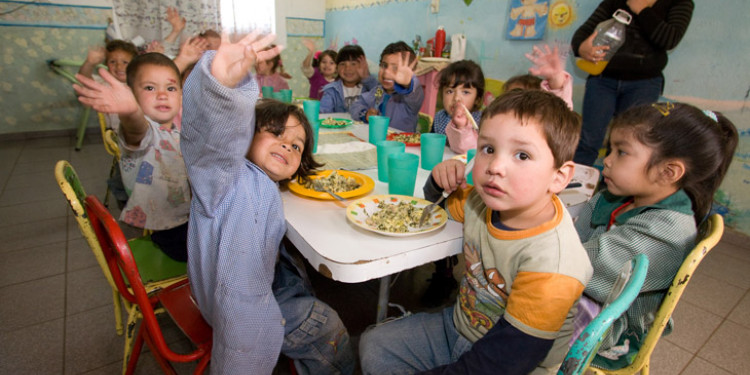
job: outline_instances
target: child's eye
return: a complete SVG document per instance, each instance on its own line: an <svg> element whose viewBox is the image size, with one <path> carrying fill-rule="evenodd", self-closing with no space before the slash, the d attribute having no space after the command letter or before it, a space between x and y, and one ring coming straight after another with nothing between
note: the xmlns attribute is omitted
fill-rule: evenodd
<svg viewBox="0 0 750 375"><path fill-rule="evenodd" d="M171 92L175 92L177 91L177 87L175 87L171 86L170 88L169 86L167 90Z"/></svg>
<svg viewBox="0 0 750 375"><path fill-rule="evenodd" d="M388 64L385 62L381 62L379 65L380 68L382 69L386 69L388 68Z"/></svg>
<svg viewBox="0 0 750 375"><path fill-rule="evenodd" d="M148 85L149 86L145 86L144 89L146 91L153 91L156 89L152 86Z"/></svg>
<svg viewBox="0 0 750 375"><path fill-rule="evenodd" d="M494 149L492 146L488 145L485 145L480 148L480 149L482 153L488 154L492 154L494 153Z"/></svg>
<svg viewBox="0 0 750 375"><path fill-rule="evenodd" d="M302 152L302 148L301 146L297 144L293 144L292 147L295 150L301 153Z"/></svg>
<svg viewBox="0 0 750 375"><path fill-rule="evenodd" d="M518 151L514 156L518 159L523 161L524 160L528 160L530 159L530 155L527 153L522 151Z"/></svg>
<svg viewBox="0 0 750 375"><path fill-rule="evenodd" d="M462 91L462 94L466 96L470 95L471 93L471 91L469 90L466 90Z"/></svg>

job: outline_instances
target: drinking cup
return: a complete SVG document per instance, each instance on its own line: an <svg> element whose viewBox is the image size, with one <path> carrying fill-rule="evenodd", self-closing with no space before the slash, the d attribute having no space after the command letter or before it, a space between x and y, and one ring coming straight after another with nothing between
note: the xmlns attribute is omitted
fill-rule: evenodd
<svg viewBox="0 0 750 375"><path fill-rule="evenodd" d="M397 141L381 141L376 144L377 154L378 180L382 182L389 182L388 169L388 155L396 153L401 153L405 152L405 144Z"/></svg>
<svg viewBox="0 0 750 375"><path fill-rule="evenodd" d="M313 133L314 142L313 149L312 153L317 153L318 141L319 135L319 131L321 120L313 120L315 121L310 121L310 123Z"/></svg>
<svg viewBox="0 0 750 375"><path fill-rule="evenodd" d="M472 160L475 157L477 149L469 149L467 153L467 163ZM472 185L473 185L473 172L469 172L466 179L467 184Z"/></svg>
<svg viewBox="0 0 750 375"><path fill-rule="evenodd" d="M372 144L377 145L377 143L386 139L390 118L385 116L368 116L369 130L369 142Z"/></svg>
<svg viewBox="0 0 750 375"><path fill-rule="evenodd" d="M267 99L272 98L272 94L274 90L272 86L262 86L261 88L262 96Z"/></svg>
<svg viewBox="0 0 750 375"><path fill-rule="evenodd" d="M389 194L393 194L413 196L419 164L419 157L415 154L402 152L388 155L388 190Z"/></svg>
<svg viewBox="0 0 750 375"><path fill-rule="evenodd" d="M421 167L426 170L432 170L436 165L442 161L446 142L446 135L434 133L421 134L420 140L421 146Z"/></svg>
<svg viewBox="0 0 750 375"><path fill-rule="evenodd" d="M316 100L305 100L303 103L303 109L306 116L308 120L311 124L319 120L319 116L320 102Z"/></svg>
<svg viewBox="0 0 750 375"><path fill-rule="evenodd" d="M282 97L282 101L285 103L291 103L292 101L292 90L290 89L281 89L280 92Z"/></svg>
<svg viewBox="0 0 750 375"><path fill-rule="evenodd" d="M283 94L280 92L273 92L270 94L270 98L283 102Z"/></svg>

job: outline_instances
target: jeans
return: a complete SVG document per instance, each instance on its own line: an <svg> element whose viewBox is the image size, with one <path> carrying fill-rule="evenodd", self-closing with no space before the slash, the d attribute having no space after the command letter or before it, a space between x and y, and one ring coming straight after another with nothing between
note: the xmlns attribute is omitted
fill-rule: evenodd
<svg viewBox="0 0 750 375"><path fill-rule="evenodd" d="M281 352L286 356L294 360L296 370L300 374L352 374L355 367L355 359L348 332L335 310L313 296L306 281L291 261L283 253L276 265L273 287L273 291L285 321L284 336Z"/></svg>
<svg viewBox="0 0 750 375"><path fill-rule="evenodd" d="M603 144L610 121L613 117L633 106L656 102L661 94L663 87L664 80L662 76L647 79L627 81L599 76L591 76L587 78L583 104L583 120L580 140L574 156L574 162L592 167L598 156L599 150Z"/></svg>
<svg viewBox="0 0 750 375"><path fill-rule="evenodd" d="M411 374L454 362L473 346L471 342L458 333L453 322L453 307L449 307L437 313L420 313L384 323L373 327L364 332L359 342L360 359L363 374Z"/></svg>

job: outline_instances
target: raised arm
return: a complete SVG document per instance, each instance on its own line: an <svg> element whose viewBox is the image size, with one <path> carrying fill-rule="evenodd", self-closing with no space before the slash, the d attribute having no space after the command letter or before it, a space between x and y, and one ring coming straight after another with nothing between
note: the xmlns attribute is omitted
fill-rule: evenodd
<svg viewBox="0 0 750 375"><path fill-rule="evenodd" d="M177 56L173 61L174 61L180 71L183 72L187 67L196 62L197 62L208 47L208 42L203 38L196 36L183 43Z"/></svg>
<svg viewBox="0 0 750 375"><path fill-rule="evenodd" d="M86 58L84 62L79 69L78 74L82 75L88 78L92 78L97 65L105 63L106 53L105 47L101 46L94 47L90 47Z"/></svg>
<svg viewBox="0 0 750 375"><path fill-rule="evenodd" d="M528 53L524 55L534 64L529 70L529 74L540 76L545 80L542 83L542 88L553 93L565 101L569 108L573 110L572 93L572 77L564 69L564 64L559 55L559 49L556 44L552 49L546 44L542 46L534 46L531 54Z"/></svg>
<svg viewBox="0 0 750 375"><path fill-rule="evenodd" d="M314 73L314 69L312 65L312 61L315 50L315 45L313 41L308 39L304 39L303 42L308 51L308 53L302 63L301 69L306 78L310 78Z"/></svg>
<svg viewBox="0 0 750 375"><path fill-rule="evenodd" d="M180 16L178 9L174 7L167 7L167 13L166 20L172 27L171 32L163 39L167 43L172 43L176 42L179 36L185 28L186 24L186 19Z"/></svg>

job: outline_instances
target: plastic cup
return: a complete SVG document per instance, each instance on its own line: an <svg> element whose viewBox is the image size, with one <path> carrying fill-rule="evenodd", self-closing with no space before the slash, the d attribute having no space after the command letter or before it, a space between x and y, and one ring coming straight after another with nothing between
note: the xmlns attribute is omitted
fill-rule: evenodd
<svg viewBox="0 0 750 375"><path fill-rule="evenodd" d="M261 89L262 94L263 98L269 99L267 98L272 98L272 94L274 91L273 87L271 86L262 86Z"/></svg>
<svg viewBox="0 0 750 375"><path fill-rule="evenodd" d="M388 155L396 153L401 153L405 152L405 144L398 141L381 141L376 144L377 154L378 180L382 182L389 182L388 173Z"/></svg>
<svg viewBox="0 0 750 375"><path fill-rule="evenodd" d="M385 116L368 116L369 130L369 142L372 144L377 145L377 143L386 139L390 118Z"/></svg>
<svg viewBox="0 0 750 375"><path fill-rule="evenodd" d="M475 157L477 149L469 149L467 153L467 163L472 160ZM470 172L467 176L466 180L467 184L472 185L473 185L473 172Z"/></svg>
<svg viewBox="0 0 750 375"><path fill-rule="evenodd" d="M283 94L280 92L273 92L270 94L270 98L283 102Z"/></svg>
<svg viewBox="0 0 750 375"><path fill-rule="evenodd" d="M388 190L389 194L396 194L400 195L413 196L419 164L419 157L415 154L403 152L401 153L396 153L388 155L388 180L389 178Z"/></svg>
<svg viewBox="0 0 750 375"><path fill-rule="evenodd" d="M320 102L316 100L305 100L303 103L303 109L306 116L308 120L311 124L319 120L319 116Z"/></svg>
<svg viewBox="0 0 750 375"><path fill-rule="evenodd" d="M292 90L290 89L281 89L280 92L282 97L282 101L285 103L291 103L292 101Z"/></svg>
<svg viewBox="0 0 750 375"><path fill-rule="evenodd" d="M319 130L321 121L320 120L316 120L314 121L310 121L311 129L312 127L314 141L313 150L312 152L315 153L317 152L318 140Z"/></svg>
<svg viewBox="0 0 750 375"><path fill-rule="evenodd" d="M446 142L446 135L434 133L421 134L420 140L421 146L421 167L426 170L431 170L442 161Z"/></svg>

